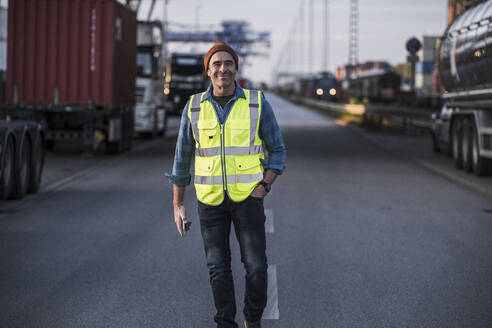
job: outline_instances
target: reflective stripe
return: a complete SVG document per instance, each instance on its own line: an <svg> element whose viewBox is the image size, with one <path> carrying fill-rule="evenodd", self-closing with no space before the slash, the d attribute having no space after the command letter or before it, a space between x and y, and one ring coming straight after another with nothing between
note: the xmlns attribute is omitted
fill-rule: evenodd
<svg viewBox="0 0 492 328"><path fill-rule="evenodd" d="M191 107L190 112L191 110L191 121L192 129L194 133L195 137L197 143L200 144L199 135L198 123L199 119L200 109L201 95L203 94L195 94L192 99Z"/></svg>
<svg viewBox="0 0 492 328"><path fill-rule="evenodd" d="M255 138L256 134L256 130L258 118L259 105L258 98L258 91L256 90L250 90L250 100L249 104L250 114L250 147L253 147L254 145Z"/></svg>
<svg viewBox="0 0 492 328"><path fill-rule="evenodd" d="M263 153L263 148L262 144L257 146L249 147L225 147L225 154L228 155L250 155L259 154Z"/></svg>
<svg viewBox="0 0 492 328"><path fill-rule="evenodd" d="M215 185L223 185L223 177L221 176L203 176L195 175L195 176L194 180L195 184L199 184L210 185L214 184Z"/></svg>
<svg viewBox="0 0 492 328"><path fill-rule="evenodd" d="M197 93L199 94L195 94L192 101L192 110L200 111L200 106L202 93Z"/></svg>
<svg viewBox="0 0 492 328"><path fill-rule="evenodd" d="M259 181L263 179L263 174L261 171L260 173L254 174L247 174L231 175L227 175L227 182L228 184L241 183L251 183Z"/></svg>
<svg viewBox="0 0 492 328"><path fill-rule="evenodd" d="M252 155L259 154L263 153L263 146L261 145L250 147L225 147L225 155ZM214 147L212 148L197 148L195 151L195 156L203 157L216 156L220 155L221 149L220 147Z"/></svg>
<svg viewBox="0 0 492 328"><path fill-rule="evenodd" d="M227 175L227 184L244 183L251 183L259 181L263 179L263 173L258 173L256 174L247 174L231 175ZM195 175L194 180L195 184L212 185L223 185L223 180L222 176L205 176Z"/></svg>
<svg viewBox="0 0 492 328"><path fill-rule="evenodd" d="M220 155L221 151L221 148L219 147L215 147L211 148L197 148L195 151L195 156L204 157L215 156Z"/></svg>

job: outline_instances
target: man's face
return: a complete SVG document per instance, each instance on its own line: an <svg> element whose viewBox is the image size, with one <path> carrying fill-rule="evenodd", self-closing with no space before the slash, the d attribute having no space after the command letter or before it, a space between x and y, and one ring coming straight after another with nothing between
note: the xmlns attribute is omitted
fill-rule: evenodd
<svg viewBox="0 0 492 328"><path fill-rule="evenodd" d="M231 54L225 51L220 51L215 53L214 53L209 62L207 74L210 78L213 86L225 89L227 89L234 84L235 77L237 72L236 69L235 62Z"/></svg>

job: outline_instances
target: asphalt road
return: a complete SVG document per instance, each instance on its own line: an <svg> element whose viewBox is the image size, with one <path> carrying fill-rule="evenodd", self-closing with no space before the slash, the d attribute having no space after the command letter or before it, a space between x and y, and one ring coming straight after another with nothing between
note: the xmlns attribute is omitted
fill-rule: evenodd
<svg viewBox="0 0 492 328"><path fill-rule="evenodd" d="M279 178L264 203L268 213L268 260L275 272L264 327L492 327L492 202L490 198L422 165L401 153L395 142L400 137L375 135L288 103L268 93L281 126L288 151L286 172ZM163 174L172 168L177 121L166 138L148 142L131 153L119 157L88 159L83 174L49 172L50 182L41 193L0 213L0 327L213 327L214 310L192 187L187 191L185 203L193 224L190 234L183 239L177 234L172 217L171 190ZM232 256L238 306L238 323L242 320L243 271L235 245ZM402 139L402 144L413 144Z"/></svg>

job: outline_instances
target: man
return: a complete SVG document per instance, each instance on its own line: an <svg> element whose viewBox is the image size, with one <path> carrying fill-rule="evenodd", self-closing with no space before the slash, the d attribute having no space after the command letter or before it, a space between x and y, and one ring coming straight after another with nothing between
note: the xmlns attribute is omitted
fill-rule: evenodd
<svg viewBox="0 0 492 328"><path fill-rule="evenodd" d="M215 305L217 310L214 319L218 327L238 327L235 321L236 307L230 257L229 236L232 222L239 243L242 261L246 270L246 285L244 305L245 328L261 327L261 319L267 300L267 267L263 199L268 193L276 177L284 171L285 148L280 131L271 107L259 91L242 89L235 80L238 67L238 56L230 46L224 43L216 43L204 57L204 67L212 83L206 92L192 96L184 108L176 148L173 172L168 178L173 185L174 218L180 236L184 234L191 223L187 220L183 203L184 192L192 177L189 172L192 154L195 154L195 174L194 181L198 203L198 212ZM265 162L264 147L268 151L269 159Z"/></svg>

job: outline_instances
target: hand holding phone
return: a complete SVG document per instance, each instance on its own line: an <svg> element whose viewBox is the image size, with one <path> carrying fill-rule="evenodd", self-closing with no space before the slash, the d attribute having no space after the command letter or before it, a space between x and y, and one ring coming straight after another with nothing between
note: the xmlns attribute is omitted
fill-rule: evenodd
<svg viewBox="0 0 492 328"><path fill-rule="evenodd" d="M186 234L189 230L191 226L192 222L190 221L182 221L182 226L183 236L187 235Z"/></svg>

